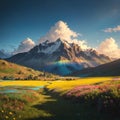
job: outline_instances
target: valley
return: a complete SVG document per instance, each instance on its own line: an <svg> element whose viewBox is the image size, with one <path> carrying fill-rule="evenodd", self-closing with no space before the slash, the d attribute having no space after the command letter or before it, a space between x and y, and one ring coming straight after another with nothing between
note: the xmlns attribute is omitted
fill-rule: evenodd
<svg viewBox="0 0 120 120"><path fill-rule="evenodd" d="M97 120L107 120L105 119L114 120L119 120L120 118L119 116L120 112L119 110L120 106L120 88L119 65L119 60L111 62L92 68L87 68L80 71L78 69L75 73L64 76L57 75L43 71L34 70L34 69L20 65L1 59L0 62L0 79L1 77L0 84L0 119L3 120L62 120L67 120L65 119L74 120L92 120L90 119ZM63 69L68 64L65 60L64 63L59 60L59 65L57 62L56 64L58 68L57 71L67 72ZM97 76L98 72L98 77L87 77L84 75L94 74ZM104 76L105 71L108 71L108 76ZM73 69L70 67L69 65L69 69ZM112 75L110 71L113 71ZM70 62L69 64L73 66Z"/></svg>
<svg viewBox="0 0 120 120"><path fill-rule="evenodd" d="M119 112L120 91L120 84L119 77L93 77L89 78L83 78L75 80L71 80L45 81L11 81L0 81L0 119L3 120L41 120L67 120L65 119L74 120L81 120L79 119L89 120L93 119L94 120L107 120L105 119L114 120L119 120Z"/></svg>
<svg viewBox="0 0 120 120"><path fill-rule="evenodd" d="M47 0L0 0L0 120L120 120L120 0Z"/></svg>
<svg viewBox="0 0 120 120"><path fill-rule="evenodd" d="M82 69L94 67L113 61L110 57L103 54L98 53L97 51L91 48L83 49L80 45L79 43L75 43L71 41L69 41L59 38L60 39L55 39L55 41L47 40L45 40L40 43L31 49L27 52L24 52L16 54L6 59L9 62L15 63L21 65L32 68L33 69L47 72L59 75L63 75L62 76L70 74L79 70L84 70ZM60 22L56 23L59 24L59 23Z"/></svg>

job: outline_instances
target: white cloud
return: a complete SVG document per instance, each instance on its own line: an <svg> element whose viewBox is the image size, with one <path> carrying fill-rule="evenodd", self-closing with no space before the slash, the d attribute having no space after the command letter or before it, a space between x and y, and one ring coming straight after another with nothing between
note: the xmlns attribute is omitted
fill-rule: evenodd
<svg viewBox="0 0 120 120"><path fill-rule="evenodd" d="M14 50L13 53L14 54L25 52L29 51L29 50L35 46L35 42L29 38L26 39L20 43L20 44L17 49Z"/></svg>
<svg viewBox="0 0 120 120"><path fill-rule="evenodd" d="M106 39L98 46L97 51L102 54L104 54L112 58L120 58L120 49L117 44L115 40L115 38L114 40L111 36L111 38Z"/></svg>
<svg viewBox="0 0 120 120"><path fill-rule="evenodd" d="M51 41L49 42L54 42L55 41L59 38L67 41L71 43L73 43L73 42L78 44L82 47L80 48L86 49L87 47L87 45L85 41L83 40L79 40L76 38L82 34L80 34L75 32L68 27L67 23L66 23L62 21L59 21L52 27L51 28L46 35L41 38L40 37L39 43L43 42L47 40Z"/></svg>
<svg viewBox="0 0 120 120"><path fill-rule="evenodd" d="M117 32L120 31L120 25L117 26L113 28L108 28L102 31L107 32L111 32L109 33L113 32Z"/></svg>

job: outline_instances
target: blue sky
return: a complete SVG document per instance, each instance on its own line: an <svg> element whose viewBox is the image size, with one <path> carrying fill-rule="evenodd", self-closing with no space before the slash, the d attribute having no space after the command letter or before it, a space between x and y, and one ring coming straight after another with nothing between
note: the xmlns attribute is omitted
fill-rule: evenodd
<svg viewBox="0 0 120 120"><path fill-rule="evenodd" d="M57 21L61 20L67 23L70 28L74 31L83 35L79 37L79 39L83 39L87 41L90 46L94 47L98 46L101 42L107 38L113 37L116 41L119 47L120 45L120 32L119 30L115 32L104 32L103 30L107 29L108 28L114 28L119 25L120 25L120 0L0 0L0 49L4 49L8 51L11 51L19 45L21 41L22 41L28 37L37 42L40 37L41 37L47 33L51 26L53 26Z"/></svg>

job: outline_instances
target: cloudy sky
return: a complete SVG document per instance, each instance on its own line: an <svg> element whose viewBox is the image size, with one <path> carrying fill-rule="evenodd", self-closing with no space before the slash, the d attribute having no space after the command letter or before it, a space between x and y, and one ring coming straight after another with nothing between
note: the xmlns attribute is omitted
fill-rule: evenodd
<svg viewBox="0 0 120 120"><path fill-rule="evenodd" d="M103 53L110 54L110 56L116 55L118 58L120 55L118 55L120 48L120 0L0 0L0 49L4 49L8 51L13 51L16 53L21 51L27 51L37 43L45 39L45 38L54 39L58 37L64 37L67 39L75 40L79 40L79 44L83 45L83 47L89 46L95 48L99 51ZM108 50L111 48L111 51ZM65 30L66 32L62 32Z"/></svg>

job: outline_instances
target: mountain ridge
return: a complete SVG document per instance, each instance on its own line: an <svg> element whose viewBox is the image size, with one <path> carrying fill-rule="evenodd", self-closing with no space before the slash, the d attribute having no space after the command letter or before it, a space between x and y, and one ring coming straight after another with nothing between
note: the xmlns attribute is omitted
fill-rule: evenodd
<svg viewBox="0 0 120 120"><path fill-rule="evenodd" d="M63 75L68 74L74 71L74 70L78 70L83 69L87 67L95 67L101 64L103 64L111 61L111 59L109 57L102 54L98 54L97 51L96 51L92 49L83 50L78 44L74 43L69 43L68 41L62 40L60 38L53 42L49 42L49 40L47 40L41 43L30 50L30 51L22 53L17 54L7 59L8 61L26 66L38 70L43 70L57 74Z"/></svg>
<svg viewBox="0 0 120 120"><path fill-rule="evenodd" d="M6 53L4 50L0 50L0 58L4 59L10 57L11 56L10 53Z"/></svg>
<svg viewBox="0 0 120 120"><path fill-rule="evenodd" d="M119 76L120 74L120 59L116 59L118 60L112 61L112 62L97 66L98 67L90 68L86 68L86 69L74 72L71 74L69 75L72 76L87 77L93 77L108 76Z"/></svg>

